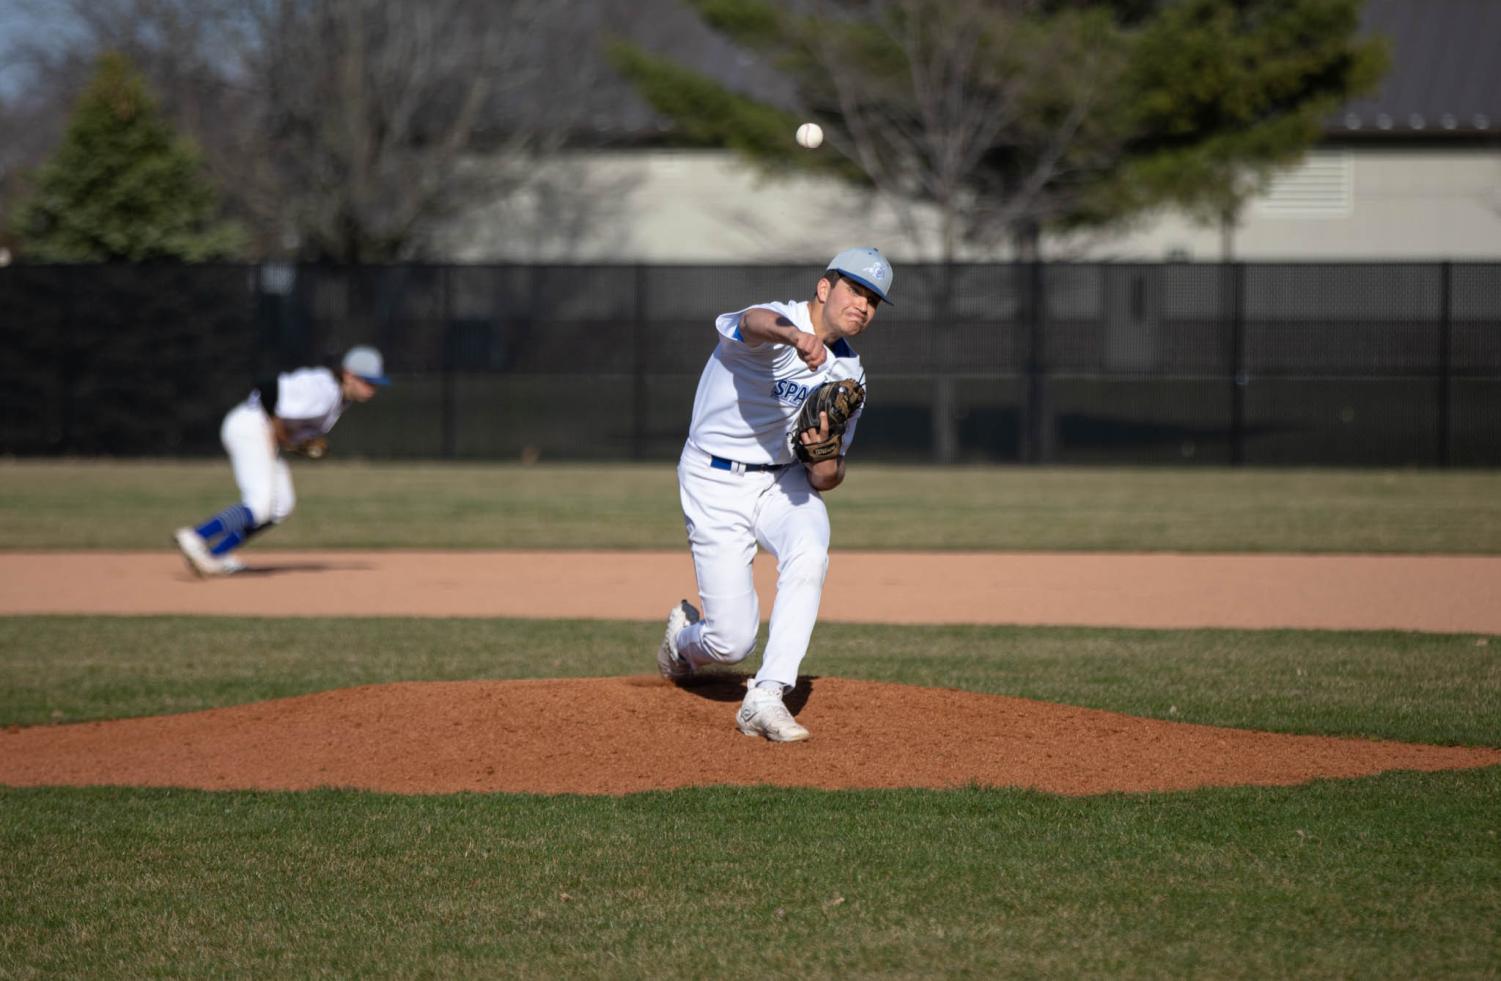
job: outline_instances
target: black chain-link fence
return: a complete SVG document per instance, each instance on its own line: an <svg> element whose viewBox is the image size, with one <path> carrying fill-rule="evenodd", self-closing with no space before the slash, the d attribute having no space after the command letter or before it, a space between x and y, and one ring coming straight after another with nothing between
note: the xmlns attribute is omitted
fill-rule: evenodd
<svg viewBox="0 0 1501 981"><path fill-rule="evenodd" d="M893 461L1478 466L1501 465L1501 263L1321 264L1183 264L899 265L892 297L858 345L868 373L871 393L855 450L862 458ZM698 373L716 340L713 316L761 301L809 296L820 269L801 266L404 266L337 268L301 266L16 266L0 270L0 452L19 455L197 455L217 453L219 419L265 373L333 358L355 342L379 345L396 384L342 419L334 437L339 455L410 459L671 460L684 439Z"/></svg>

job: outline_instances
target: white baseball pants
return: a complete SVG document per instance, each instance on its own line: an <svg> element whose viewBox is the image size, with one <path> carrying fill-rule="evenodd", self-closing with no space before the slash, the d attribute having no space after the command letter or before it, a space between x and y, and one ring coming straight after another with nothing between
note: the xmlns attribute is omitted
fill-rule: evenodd
<svg viewBox="0 0 1501 981"><path fill-rule="evenodd" d="M226 416L221 427L221 440L229 457L242 502L251 512L256 526L280 522L291 514L295 506L295 496L288 464L280 458L271 422L260 405L242 404L231 410Z"/></svg>
<svg viewBox="0 0 1501 981"><path fill-rule="evenodd" d="M687 445L678 465L680 495L702 603L703 619L679 634L679 651L691 664L738 663L754 650L759 622L759 604L753 581L752 564L758 545L777 558L778 580L765 652L754 682L773 681L788 687L794 686L814 628L828 565L829 521L823 498L809 484L805 468L797 463L774 472L729 471L711 468L709 455Z"/></svg>

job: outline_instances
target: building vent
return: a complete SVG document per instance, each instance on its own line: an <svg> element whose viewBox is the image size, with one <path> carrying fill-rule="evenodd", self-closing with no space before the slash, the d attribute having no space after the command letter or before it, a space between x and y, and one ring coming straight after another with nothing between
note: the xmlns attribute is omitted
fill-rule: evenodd
<svg viewBox="0 0 1501 981"><path fill-rule="evenodd" d="M1320 151L1309 154L1299 165L1274 175L1265 193L1251 201L1251 211L1256 215L1275 218L1339 218L1349 216L1353 209L1353 161L1350 153L1342 151Z"/></svg>

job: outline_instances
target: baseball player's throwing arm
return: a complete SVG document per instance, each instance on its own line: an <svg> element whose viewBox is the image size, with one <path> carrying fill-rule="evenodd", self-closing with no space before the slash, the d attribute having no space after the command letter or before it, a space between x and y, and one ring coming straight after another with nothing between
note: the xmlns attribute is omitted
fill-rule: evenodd
<svg viewBox="0 0 1501 981"><path fill-rule="evenodd" d="M758 343L778 343L793 347L809 369L815 370L821 366L827 355L825 347L815 334L803 332L783 316L771 310L763 308L753 308L741 316L740 330L743 338Z"/></svg>

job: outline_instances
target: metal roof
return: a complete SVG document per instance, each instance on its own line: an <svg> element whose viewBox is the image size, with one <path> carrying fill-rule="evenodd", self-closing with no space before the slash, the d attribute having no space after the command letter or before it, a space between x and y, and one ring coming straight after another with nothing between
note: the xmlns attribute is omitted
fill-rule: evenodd
<svg viewBox="0 0 1501 981"><path fill-rule="evenodd" d="M1501 136L1501 0L1368 0L1361 15L1361 35L1386 37L1391 49L1391 64L1376 92L1345 104L1328 123L1329 136L1351 135L1403 138L1445 136Z"/></svg>

